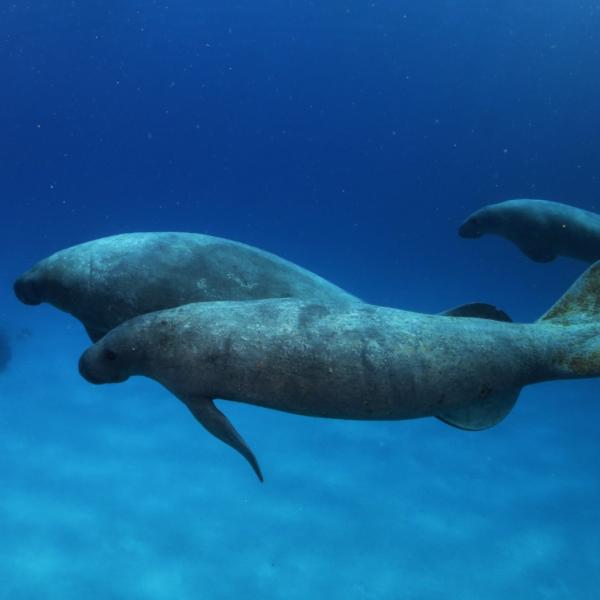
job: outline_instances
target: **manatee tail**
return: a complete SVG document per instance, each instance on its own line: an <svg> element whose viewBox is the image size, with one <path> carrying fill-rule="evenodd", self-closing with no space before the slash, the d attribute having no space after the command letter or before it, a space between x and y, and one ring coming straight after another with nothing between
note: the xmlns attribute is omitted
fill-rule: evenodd
<svg viewBox="0 0 600 600"><path fill-rule="evenodd" d="M590 266L555 304L536 322L562 328L561 343L553 367L552 379L561 379L596 377L600 376L600 260Z"/></svg>
<svg viewBox="0 0 600 600"><path fill-rule="evenodd" d="M547 337L547 367L536 377L537 381L560 379L568 379L600 376L600 261L588 268L567 291L536 323L545 328L545 332L539 334ZM474 404L465 406L443 414L437 415L439 419L456 427L467 430L478 430L485 429L497 424L507 416L515 405L521 390L517 389L494 393ZM468 310L464 314L460 308L446 313L451 316L476 316L485 317L485 312L480 309L474 313ZM490 310L487 318L505 319L493 316L494 312Z"/></svg>

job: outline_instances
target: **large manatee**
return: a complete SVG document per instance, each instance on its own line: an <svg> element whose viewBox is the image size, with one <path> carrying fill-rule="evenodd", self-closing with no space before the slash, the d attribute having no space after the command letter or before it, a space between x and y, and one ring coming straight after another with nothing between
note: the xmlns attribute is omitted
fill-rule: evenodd
<svg viewBox="0 0 600 600"><path fill-rule="evenodd" d="M14 282L15 295L25 304L34 305L47 302L81 320L92 341L96 341L117 325L138 315L195 302L249 300L272 298L298 298L343 306L358 303L359 299L317 275L275 255L242 243L202 234L165 232L121 234L92 241L62 250L41 261ZM448 310L445 314L459 317L468 316L509 320L505 313L488 304L471 303Z"/></svg>
<svg viewBox="0 0 600 600"><path fill-rule="evenodd" d="M485 206L469 216L459 228L459 235L464 238L479 238L485 234L492 234L504 237L514 243L523 253L536 262L550 262L558 256L565 256L588 262L600 261L600 215L568 205L550 201L534 199L515 199Z"/></svg>
<svg viewBox="0 0 600 600"><path fill-rule="evenodd" d="M344 307L294 299L244 302L196 303L137 317L115 328L80 357L80 373L91 383L117 383L139 374L156 380L181 399L208 431L237 450L246 458L262 481L262 475L254 454L221 411L216 408L212 399L221 398L304 415L348 419L404 419L433 416L462 429L479 430L496 424L510 412L523 386L548 380L600 376L600 263L594 264L536 324L518 324L482 319L428 315L360 304Z"/></svg>
<svg viewBox="0 0 600 600"><path fill-rule="evenodd" d="M248 245L212 236L192 233L161 232L123 234L95 240L62 250L41 261L14 282L16 296L26 304L34 305L47 302L79 319L84 325L92 340L97 340L114 327L136 315L193 302L295 297L327 303L350 304L358 301L355 297L313 273L277 256Z"/></svg>

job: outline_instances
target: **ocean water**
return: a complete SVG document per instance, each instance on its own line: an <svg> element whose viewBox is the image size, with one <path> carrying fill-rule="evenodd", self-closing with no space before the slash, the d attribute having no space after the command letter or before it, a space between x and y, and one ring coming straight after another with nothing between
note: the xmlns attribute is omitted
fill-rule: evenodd
<svg viewBox="0 0 600 600"><path fill-rule="evenodd" d="M534 264L503 239L462 240L456 233L461 220L481 205L516 197L540 197L600 211L600 85L600 4L596 1L539 0L406 2L220 1L35 1L0 5L0 327L10 342L12 356L0 374L0 600L92 598L134 600L261 598L265 600L323 598L334 600L598 599L600 586L600 407L597 381L553 382L525 388L512 414L496 428L474 434L456 430L434 419L370 423L305 418L222 401L220 405L253 448L266 476L262 486L239 456L206 433L175 398L147 379L113 386L90 386L76 372L79 355L90 343L78 322L48 306L25 307L12 296L12 280L36 261L61 248L106 235L128 231L183 230L223 236L259 246L309 268L371 303L433 313L469 301L493 302L519 321L535 321L586 268L574 259Z"/></svg>

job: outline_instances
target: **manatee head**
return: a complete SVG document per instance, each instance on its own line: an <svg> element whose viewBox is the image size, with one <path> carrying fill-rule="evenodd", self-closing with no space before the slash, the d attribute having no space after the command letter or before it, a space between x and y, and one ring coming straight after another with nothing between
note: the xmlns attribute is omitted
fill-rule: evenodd
<svg viewBox="0 0 600 600"><path fill-rule="evenodd" d="M486 234L496 234L510 239L516 243L522 241L523 237L543 227L545 222L544 215L547 211L546 206L548 202L526 199L515 199L485 206L469 216L459 228L458 232L461 237L474 239Z"/></svg>
<svg viewBox="0 0 600 600"><path fill-rule="evenodd" d="M185 330L179 330L172 316L185 311L186 306L178 308L150 313L132 318L111 330L81 355L79 363L80 374L91 383L117 383L122 382L135 375L143 375L164 382L169 379L169 375L181 365L179 350L185 343Z"/></svg>
<svg viewBox="0 0 600 600"><path fill-rule="evenodd" d="M462 224L459 228L458 232L461 238L476 239L493 230L495 217L489 207L485 207L470 215Z"/></svg>
<svg viewBox="0 0 600 600"><path fill-rule="evenodd" d="M98 384L123 382L133 375L143 374L146 361L147 347L144 342L144 328L137 323L138 319L133 319L111 331L82 354L79 361L79 372L90 383Z"/></svg>
<svg viewBox="0 0 600 600"><path fill-rule="evenodd" d="M31 269L15 280L13 287L16 297L23 303L29 305L40 305L44 300L44 296L40 278L36 273L35 269Z"/></svg>
<svg viewBox="0 0 600 600"><path fill-rule="evenodd" d="M68 261L62 260L59 253L39 262L39 263L16 279L13 286L15 294L20 301L29 305L38 305L42 303L50 303L63 310L71 312L73 302L78 300L78 290L83 287L82 277L72 268Z"/></svg>
<svg viewBox="0 0 600 600"><path fill-rule="evenodd" d="M14 293L20 301L29 305L48 303L80 320L89 331L94 330L98 337L125 320L145 311L138 306L134 277L140 270L139 260L128 267L129 254L125 251L118 252L119 246L113 251L107 242L103 245L94 241L62 250L42 260L19 277L14 283Z"/></svg>

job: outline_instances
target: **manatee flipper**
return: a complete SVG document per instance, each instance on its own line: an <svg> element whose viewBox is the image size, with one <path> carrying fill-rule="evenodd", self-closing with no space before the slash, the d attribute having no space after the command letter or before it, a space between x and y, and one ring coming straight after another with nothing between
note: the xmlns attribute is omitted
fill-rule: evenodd
<svg viewBox="0 0 600 600"><path fill-rule="evenodd" d="M104 333L100 331L88 326L84 326L85 329L87 333L91 340L95 343L101 339L104 335Z"/></svg>
<svg viewBox="0 0 600 600"><path fill-rule="evenodd" d="M519 248L527 257L536 262L545 263L553 261L556 257L556 253L548 247L535 243L535 240L528 243L524 242L518 243Z"/></svg>
<svg viewBox="0 0 600 600"><path fill-rule="evenodd" d="M494 306L490 304L482 303L469 303L445 311L440 315L455 317L464 317L488 319L497 321L512 322L512 320L508 314Z"/></svg>
<svg viewBox="0 0 600 600"><path fill-rule="evenodd" d="M189 398L181 398L197 420L213 435L239 452L250 464L260 481L264 481L259 465L253 453L246 443L227 418L214 404L212 399L201 397L193 397Z"/></svg>
<svg viewBox="0 0 600 600"><path fill-rule="evenodd" d="M489 394L485 399L484 398L466 406L447 411L435 416L442 421L450 425L464 430L475 431L486 429L495 425L504 419L510 412L514 406L520 393L520 389Z"/></svg>

